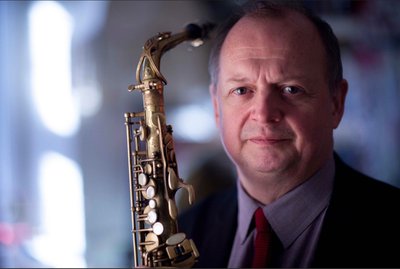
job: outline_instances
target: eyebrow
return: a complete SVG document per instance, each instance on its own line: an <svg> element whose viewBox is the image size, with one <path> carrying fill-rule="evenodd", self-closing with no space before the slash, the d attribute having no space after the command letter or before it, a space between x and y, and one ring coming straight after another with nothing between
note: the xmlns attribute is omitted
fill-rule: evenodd
<svg viewBox="0 0 400 269"><path fill-rule="evenodd" d="M277 79L279 80L271 83L273 84L276 84L280 82L278 81L301 81L305 82L309 80L306 76L302 75L296 75L294 76L286 76L288 77L283 76ZM247 77L243 77L239 75L236 76L233 76L224 81L226 82L224 83L249 83L250 81Z"/></svg>
<svg viewBox="0 0 400 269"><path fill-rule="evenodd" d="M225 81L226 83L237 82L241 83L246 82L247 82L250 80L245 77L235 76L233 77L232 77L228 79Z"/></svg>

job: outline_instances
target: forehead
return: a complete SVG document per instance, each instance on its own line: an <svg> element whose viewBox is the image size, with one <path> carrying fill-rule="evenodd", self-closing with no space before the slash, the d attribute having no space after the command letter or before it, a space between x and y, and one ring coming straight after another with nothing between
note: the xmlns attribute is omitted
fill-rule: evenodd
<svg viewBox="0 0 400 269"><path fill-rule="evenodd" d="M308 59L317 60L325 59L325 50L318 32L316 28L308 18L298 12L290 11L286 11L278 15L265 16L259 15L248 15L239 20L228 33L221 50L221 58L228 58L231 60L242 57L252 57L256 58L271 57L279 57L295 59Z"/></svg>

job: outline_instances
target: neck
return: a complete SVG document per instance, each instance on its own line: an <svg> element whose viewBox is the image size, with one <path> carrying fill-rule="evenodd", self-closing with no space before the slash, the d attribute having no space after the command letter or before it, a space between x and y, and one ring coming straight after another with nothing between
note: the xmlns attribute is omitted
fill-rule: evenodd
<svg viewBox="0 0 400 269"><path fill-rule="evenodd" d="M238 173L240 182L243 188L249 196L256 200L262 204L267 205L273 202L300 184L304 181L299 180L295 181L293 178L289 179L279 178L279 180L274 178L256 178L249 179L239 172Z"/></svg>
<svg viewBox="0 0 400 269"><path fill-rule="evenodd" d="M241 185L248 195L262 204L267 205L273 202L301 184L309 179L324 167L328 162L328 158L311 169L308 169L308 172L304 171L298 170L294 173L293 172L289 173L269 174L259 174L259 175L252 173L251 177L242 172L242 170L238 169L238 174ZM306 165L302 166L305 167Z"/></svg>

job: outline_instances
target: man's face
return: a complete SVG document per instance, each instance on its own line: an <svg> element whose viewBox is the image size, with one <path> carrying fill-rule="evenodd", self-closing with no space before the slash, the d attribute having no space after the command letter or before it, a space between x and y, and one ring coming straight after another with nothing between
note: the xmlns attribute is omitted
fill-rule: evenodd
<svg viewBox="0 0 400 269"><path fill-rule="evenodd" d="M244 17L232 28L223 45L220 57L220 70L217 87L211 89L217 123L225 149L237 167L239 175L246 186L246 180L265 182L269 179L282 182L286 179L300 182L310 176L332 155L333 143L332 132L339 124L342 114L347 85L344 80L336 97L329 94L325 52L316 29L301 14L291 13L283 18L264 19Z"/></svg>

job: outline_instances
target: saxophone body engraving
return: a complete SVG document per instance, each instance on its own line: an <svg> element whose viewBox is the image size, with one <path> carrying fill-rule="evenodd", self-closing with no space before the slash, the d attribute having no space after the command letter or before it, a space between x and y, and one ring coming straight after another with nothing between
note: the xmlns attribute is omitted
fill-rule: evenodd
<svg viewBox="0 0 400 269"><path fill-rule="evenodd" d="M178 189L183 188L188 191L189 203L194 202L194 188L179 178L178 167L175 155L171 126L166 124L163 93L167 81L160 72L160 61L162 54L184 41L190 40L197 42L207 37L208 31L213 27L209 24L201 26L190 24L182 32L173 35L169 32L160 33L146 41L136 72L136 80L138 84L129 86L129 91L140 90L142 94L144 111L135 113L129 112L125 114L125 120L127 141L131 212L134 266L163 267L192 267L199 255L193 240L187 239L185 234L178 231L177 220L178 212L174 197Z"/></svg>

